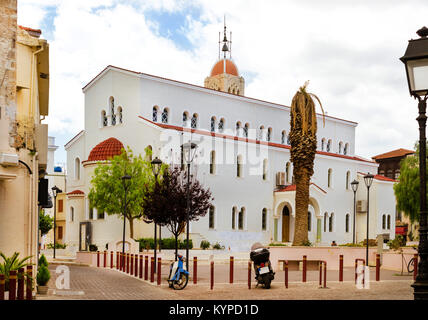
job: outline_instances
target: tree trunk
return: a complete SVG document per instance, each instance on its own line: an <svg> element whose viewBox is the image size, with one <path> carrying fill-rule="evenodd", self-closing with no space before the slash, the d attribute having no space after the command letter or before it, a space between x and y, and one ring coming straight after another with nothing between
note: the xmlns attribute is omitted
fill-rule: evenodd
<svg viewBox="0 0 428 320"><path fill-rule="evenodd" d="M178 234L175 234L175 261L177 261L178 251Z"/></svg>
<svg viewBox="0 0 428 320"><path fill-rule="evenodd" d="M310 176L308 170L305 168L296 168L295 166L293 174L295 177L296 186L295 207L295 222L294 235L293 246L300 246L305 244L308 240L308 216L309 194L309 186Z"/></svg>
<svg viewBox="0 0 428 320"><path fill-rule="evenodd" d="M134 237L134 231L133 220L135 219L131 218L128 217L129 224L130 230L130 238L133 239Z"/></svg>

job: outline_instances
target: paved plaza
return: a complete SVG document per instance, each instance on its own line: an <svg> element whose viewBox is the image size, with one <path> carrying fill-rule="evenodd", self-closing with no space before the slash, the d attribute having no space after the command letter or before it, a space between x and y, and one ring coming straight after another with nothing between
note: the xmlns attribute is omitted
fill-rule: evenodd
<svg viewBox="0 0 428 320"><path fill-rule="evenodd" d="M191 277L188 285L184 290L178 291L169 288L166 279L169 272L169 264L162 265L162 282L159 287L155 282L151 283L123 273L116 270L68 264L70 271L70 290L56 290L55 285L57 275L54 271L59 264L50 264L52 277L49 283L50 290L47 296L38 295L36 299L73 300L182 300L251 300L255 299L278 300L355 300L359 299L366 300L413 300L413 290L410 286L413 281L411 275L400 276L398 272L393 271L381 270L381 281L376 283L374 267L371 271L370 289L357 289L354 283L354 277L353 268L345 268L344 275L344 282L338 282L338 270L327 271L327 289L319 288L318 280L319 275L318 271L308 271L306 283L302 283L302 271L289 271L289 288L284 288L284 271L277 271L272 287L268 290L255 286L254 273L252 271L252 285L249 291L247 283L248 273L247 264L236 264L234 270L234 284L229 284L229 265L225 263L215 265L215 281L213 290L210 289L209 276L209 264L198 264L198 283L194 285Z"/></svg>

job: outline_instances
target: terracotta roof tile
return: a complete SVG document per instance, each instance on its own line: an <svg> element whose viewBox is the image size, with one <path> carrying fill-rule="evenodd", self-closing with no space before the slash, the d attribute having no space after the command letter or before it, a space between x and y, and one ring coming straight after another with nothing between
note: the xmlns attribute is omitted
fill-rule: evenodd
<svg viewBox="0 0 428 320"><path fill-rule="evenodd" d="M69 195L84 195L84 192L80 190L74 190L68 193L66 194Z"/></svg>
<svg viewBox="0 0 428 320"><path fill-rule="evenodd" d="M375 160L381 159L392 158L396 157L400 157L405 156L409 154L414 154L415 152L416 151L401 148L399 149L398 149L385 153L372 157L372 159L377 159Z"/></svg>
<svg viewBox="0 0 428 320"><path fill-rule="evenodd" d="M115 138L111 137L111 138L105 140L98 144L92 149L90 153L87 161L100 161L107 160L117 155L121 154L122 151L121 151L124 147L122 143L118 140Z"/></svg>

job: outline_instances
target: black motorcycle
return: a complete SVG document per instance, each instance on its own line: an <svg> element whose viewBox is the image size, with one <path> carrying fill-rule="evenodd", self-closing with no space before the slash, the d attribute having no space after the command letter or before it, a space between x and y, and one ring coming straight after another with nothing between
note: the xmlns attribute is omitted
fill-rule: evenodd
<svg viewBox="0 0 428 320"><path fill-rule="evenodd" d="M271 282L274 278L275 273L271 267L271 263L269 259L270 253L268 249L263 247L260 243L255 243L251 248L250 258L253 262L255 273L255 279L257 280L257 284L263 284L264 288L269 289L271 285Z"/></svg>

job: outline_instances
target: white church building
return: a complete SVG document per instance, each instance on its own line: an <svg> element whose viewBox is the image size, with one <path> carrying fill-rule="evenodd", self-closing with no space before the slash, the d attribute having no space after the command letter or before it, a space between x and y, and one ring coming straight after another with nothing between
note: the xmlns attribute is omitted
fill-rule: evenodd
<svg viewBox="0 0 428 320"><path fill-rule="evenodd" d="M214 198L212 207L204 217L190 223L190 235L196 248L203 239L213 244L217 242L232 250L249 250L252 243L292 242L294 233L295 209L295 188L292 177L293 170L287 138L290 128L290 107L244 96L245 83L231 57L225 33L222 54L204 83L204 87L112 66L108 66L83 88L85 99L85 128L65 145L67 153L67 230L65 243L86 251L90 242L102 249L110 242L122 238L123 221L118 215L108 216L90 208L88 199L91 177L98 162L120 153L122 147L130 146L134 153L143 155L146 147L151 146L154 156L169 164L181 164L181 144L192 141L198 144L197 153L191 169L204 186L210 189ZM376 174L378 165L374 162L357 156L355 152L355 122L326 115L324 127L322 115L318 115L318 146L310 188L309 225L308 230L309 240L316 245L329 245L334 241L339 244L352 242L354 226L354 195L350 183L357 179L359 185L356 195L355 231L357 243L366 239L366 213L367 190L363 177L368 172L375 175L370 191L369 212L369 239L375 239L378 234L388 234L392 240L395 233L395 199L393 191L394 180ZM134 225L134 238L153 237L153 225L140 221ZM162 237L169 237L167 229L162 228ZM85 243L84 239L90 231L90 236Z"/></svg>

